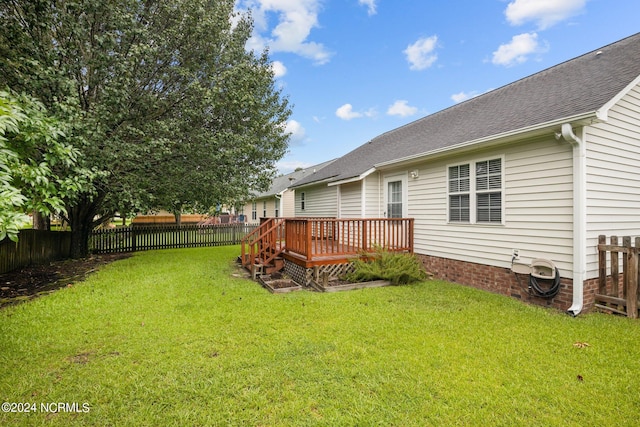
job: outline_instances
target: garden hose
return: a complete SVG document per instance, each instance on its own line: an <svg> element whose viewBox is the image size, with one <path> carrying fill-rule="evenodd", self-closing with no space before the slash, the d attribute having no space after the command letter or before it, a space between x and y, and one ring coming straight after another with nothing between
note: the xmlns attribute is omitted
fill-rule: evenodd
<svg viewBox="0 0 640 427"><path fill-rule="evenodd" d="M529 285L530 289L533 289L536 295L543 298L552 298L557 295L560 289L560 272L556 266L555 273L555 279L548 279L554 281L550 288L546 289L540 286L537 278L532 275L529 275ZM547 278L543 280L548 281Z"/></svg>

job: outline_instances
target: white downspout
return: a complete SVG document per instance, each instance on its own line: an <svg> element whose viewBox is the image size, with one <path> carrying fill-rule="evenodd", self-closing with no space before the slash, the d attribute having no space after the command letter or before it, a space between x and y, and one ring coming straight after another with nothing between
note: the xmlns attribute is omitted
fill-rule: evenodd
<svg viewBox="0 0 640 427"><path fill-rule="evenodd" d="M571 144L573 148L573 296L572 305L567 311L575 317L582 311L584 302L583 291L583 286L586 275L586 249L587 245L586 232L586 150L584 142L574 134L571 124L567 123L562 125L561 132L563 139Z"/></svg>

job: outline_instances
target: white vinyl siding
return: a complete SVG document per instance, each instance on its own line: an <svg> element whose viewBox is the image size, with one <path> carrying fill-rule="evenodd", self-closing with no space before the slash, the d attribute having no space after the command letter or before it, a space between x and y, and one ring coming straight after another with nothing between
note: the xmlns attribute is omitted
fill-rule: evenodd
<svg viewBox="0 0 640 427"><path fill-rule="evenodd" d="M281 216L286 218L295 217L295 190L285 190L282 195L281 202Z"/></svg>
<svg viewBox="0 0 640 427"><path fill-rule="evenodd" d="M338 213L338 197L337 193L338 187L334 186L329 187L325 184L319 184L312 187L307 187L296 189L296 217L337 217ZM305 209L301 210L301 195L304 194L305 204Z"/></svg>
<svg viewBox="0 0 640 427"><path fill-rule="evenodd" d="M381 177L379 172L375 172L364 179L364 204L365 202L364 216L368 218L382 218L382 196L380 192L380 183Z"/></svg>
<svg viewBox="0 0 640 427"><path fill-rule="evenodd" d="M361 207L362 201L362 182L360 181L351 183L340 185L340 211L339 216L342 218L358 218L362 217L362 211Z"/></svg>
<svg viewBox="0 0 640 427"><path fill-rule="evenodd" d="M636 86L611 108L608 115L608 122L587 127L585 131L587 144L587 273L586 278L598 277L597 238L599 234L636 237L640 235L640 86Z"/></svg>
<svg viewBox="0 0 640 427"><path fill-rule="evenodd" d="M548 258L556 263L564 277L572 277L572 150L570 144L557 142L551 135L547 138L515 143L507 147L484 152L480 155L474 154L421 164L419 168L419 178L409 180L409 206L408 217L415 217L415 249L417 253L509 268L513 249L518 249L523 261L539 258ZM489 159L501 158L504 179L502 197L503 211L502 226L486 223L453 223L448 221L448 166L473 162L477 159Z"/></svg>

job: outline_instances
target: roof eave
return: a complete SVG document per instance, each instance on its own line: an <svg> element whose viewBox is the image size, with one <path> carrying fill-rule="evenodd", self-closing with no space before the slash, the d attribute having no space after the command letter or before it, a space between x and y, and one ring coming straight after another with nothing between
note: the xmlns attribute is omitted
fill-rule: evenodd
<svg viewBox="0 0 640 427"><path fill-rule="evenodd" d="M292 189L303 188L318 185L324 183L330 182L331 180L335 178L335 176L330 177L314 181L312 181L295 185L290 187Z"/></svg>
<svg viewBox="0 0 640 427"><path fill-rule="evenodd" d="M500 144L508 142L512 140L520 139L528 134L532 136L536 135L560 126L564 123L572 123L580 125L586 125L605 120L598 113L601 110L570 116L539 124L506 132L461 143L433 150L375 164L374 169L381 169L406 163L412 163L426 158L468 149L472 149L479 145L494 144Z"/></svg>
<svg viewBox="0 0 640 427"><path fill-rule="evenodd" d="M355 177L353 177L341 180L334 181L327 184L329 186L334 186L351 183L360 181L372 173L376 171L375 167L369 169L361 174Z"/></svg>

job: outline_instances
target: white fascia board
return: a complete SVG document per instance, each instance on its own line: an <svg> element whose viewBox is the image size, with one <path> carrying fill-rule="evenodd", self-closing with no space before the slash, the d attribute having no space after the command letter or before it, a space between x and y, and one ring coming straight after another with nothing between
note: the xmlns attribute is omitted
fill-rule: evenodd
<svg viewBox="0 0 640 427"><path fill-rule="evenodd" d="M300 185L295 185L288 188L288 189L295 190L297 189L310 187L322 184L330 181L335 177L330 177L324 179L307 183Z"/></svg>
<svg viewBox="0 0 640 427"><path fill-rule="evenodd" d="M367 177L369 175L376 171L376 167L372 168L371 168L363 173L356 177L346 179L338 181L336 181L328 183L328 186L335 186L360 181Z"/></svg>
<svg viewBox="0 0 640 427"><path fill-rule="evenodd" d="M600 121L596 111L564 118L507 132L462 143L434 150L380 163L374 165L374 167L379 169L391 166L396 166L403 163L411 163L425 158L460 150L472 148L479 145L493 143L495 144L508 142L512 140L520 139L528 133L534 134L555 128L560 128L563 123L571 122L576 123L584 122L584 124L592 124L597 121Z"/></svg>
<svg viewBox="0 0 640 427"><path fill-rule="evenodd" d="M602 107L596 111L597 118L603 121L608 121L608 116L609 110L633 89L636 85L640 84L640 75L639 75L620 92Z"/></svg>

